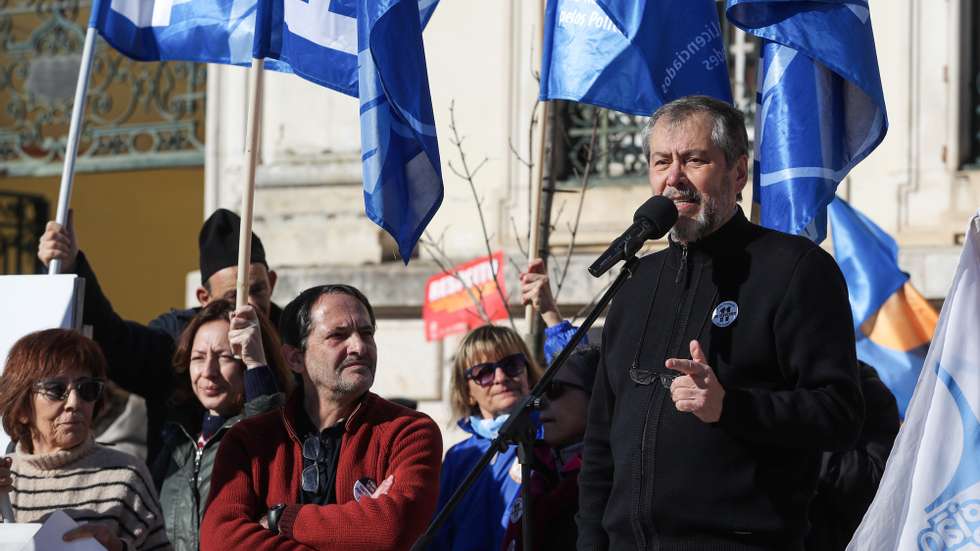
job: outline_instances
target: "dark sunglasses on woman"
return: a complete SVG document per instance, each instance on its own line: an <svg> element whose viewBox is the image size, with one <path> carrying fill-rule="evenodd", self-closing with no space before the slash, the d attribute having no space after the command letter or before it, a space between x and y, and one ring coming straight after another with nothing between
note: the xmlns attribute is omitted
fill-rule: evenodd
<svg viewBox="0 0 980 551"><path fill-rule="evenodd" d="M496 362L483 363L472 366L466 370L466 378L475 382L482 387L487 387L492 385L495 377L495 373L498 368L502 369L507 377L515 377L524 372L528 365L527 360L522 353L517 353L505 357Z"/></svg>
<svg viewBox="0 0 980 551"><path fill-rule="evenodd" d="M105 382L97 378L87 377L82 377L72 381L62 378L56 378L44 379L34 383L33 387L36 392L43 395L53 401L63 401L67 399L73 387L77 392L80 399L89 402L94 402L100 398L104 389Z"/></svg>

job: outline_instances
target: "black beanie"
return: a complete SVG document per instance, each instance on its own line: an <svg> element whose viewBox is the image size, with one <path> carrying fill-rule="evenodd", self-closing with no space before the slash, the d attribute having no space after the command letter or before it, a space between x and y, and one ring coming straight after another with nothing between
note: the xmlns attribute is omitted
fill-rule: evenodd
<svg viewBox="0 0 980 551"><path fill-rule="evenodd" d="M201 280L204 285L214 273L225 268L238 265L238 254L241 220L237 214L223 208L217 210L204 222L199 235L199 247ZM268 267L263 246L260 239L253 231L251 245L251 263L260 263Z"/></svg>
<svg viewBox="0 0 980 551"><path fill-rule="evenodd" d="M562 368L553 380L574 386L591 395L599 361L599 348L595 346L582 346L573 351Z"/></svg>

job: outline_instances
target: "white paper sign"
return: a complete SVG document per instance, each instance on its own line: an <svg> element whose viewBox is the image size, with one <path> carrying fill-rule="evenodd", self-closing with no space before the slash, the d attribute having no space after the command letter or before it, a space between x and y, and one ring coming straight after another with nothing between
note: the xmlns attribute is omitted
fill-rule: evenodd
<svg viewBox="0 0 980 551"><path fill-rule="evenodd" d="M69 542L62 541L64 534L80 525L62 511L54 511L43 524L28 523L16 524L0 524L0 551L106 551L106 548L93 538L86 538Z"/></svg>
<svg viewBox="0 0 980 551"><path fill-rule="evenodd" d="M10 347L21 337L35 331L52 328L81 329L82 310L81 305L84 293L84 280L73 274L61 274L59 275L20 275L0 276L0 372L2 372ZM0 429L0 455L5 451L10 439Z"/></svg>

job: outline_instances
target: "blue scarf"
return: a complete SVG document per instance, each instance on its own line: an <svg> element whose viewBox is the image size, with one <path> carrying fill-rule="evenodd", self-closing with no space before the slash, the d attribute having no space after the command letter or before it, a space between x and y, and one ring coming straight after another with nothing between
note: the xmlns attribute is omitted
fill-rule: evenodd
<svg viewBox="0 0 980 551"><path fill-rule="evenodd" d="M487 439L493 439L497 437L499 430L506 422L509 418L509 414L503 414L491 419L487 419L476 416L470 416L470 425L476 434Z"/></svg>

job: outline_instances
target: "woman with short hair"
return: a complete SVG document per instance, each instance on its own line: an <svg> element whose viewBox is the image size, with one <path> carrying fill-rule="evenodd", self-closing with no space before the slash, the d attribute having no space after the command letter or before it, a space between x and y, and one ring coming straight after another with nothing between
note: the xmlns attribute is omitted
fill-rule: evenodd
<svg viewBox="0 0 980 551"><path fill-rule="evenodd" d="M105 383L106 363L98 344L76 332L62 329L50 329L29 334L17 341L11 349L0 382L0 415L4 429L16 444L16 453L0 462L0 492L9 492L14 518L8 520L20 523L42 521L52 512L61 510L83 525L64 535L66 541L92 536L110 551L169 549L162 513L149 473L143 463L130 455L95 443L91 430L93 414L98 407Z"/></svg>
<svg viewBox="0 0 980 551"><path fill-rule="evenodd" d="M281 345L275 331L265 316L248 304L237 309L232 302L216 299L201 309L181 333L173 359L173 365L178 378L177 401L184 414L181 421L174 420L165 424L162 450L153 466L154 478L160 486L160 496L169 537L176 551L195 551L199 548L200 528L210 491L212 469L220 441L228 429L243 418L273 410L281 406L294 386L294 380L281 355Z"/></svg>
<svg viewBox="0 0 980 551"><path fill-rule="evenodd" d="M530 388L540 377L541 371L520 335L509 327L486 325L473 330L462 339L454 360L451 387L451 403L454 416L459 419L458 425L472 436L448 450L443 463L440 485L439 510L445 504L480 457L489 447L512 410L528 393ZM437 535L433 550L499 550L505 530L508 525L511 506L520 488L520 466L516 460L516 446L511 445L505 452L499 453L474 484Z"/></svg>

